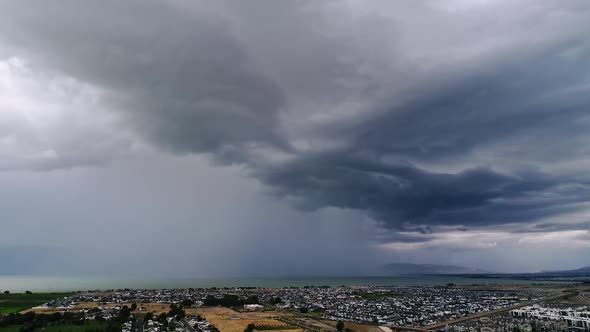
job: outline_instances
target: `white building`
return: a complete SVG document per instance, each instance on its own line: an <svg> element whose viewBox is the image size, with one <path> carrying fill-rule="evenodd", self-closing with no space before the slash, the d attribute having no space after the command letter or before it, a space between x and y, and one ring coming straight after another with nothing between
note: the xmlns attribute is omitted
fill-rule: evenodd
<svg viewBox="0 0 590 332"><path fill-rule="evenodd" d="M244 307L245 310L254 311L261 310L265 307L263 305L257 304L245 304Z"/></svg>

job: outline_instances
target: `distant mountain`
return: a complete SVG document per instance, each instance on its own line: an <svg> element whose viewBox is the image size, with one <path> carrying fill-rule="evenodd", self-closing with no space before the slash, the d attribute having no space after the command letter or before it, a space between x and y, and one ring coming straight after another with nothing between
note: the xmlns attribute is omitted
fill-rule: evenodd
<svg viewBox="0 0 590 332"><path fill-rule="evenodd" d="M578 269L570 270L545 271L534 273L536 275L546 275L567 276L590 276L590 266L586 266Z"/></svg>
<svg viewBox="0 0 590 332"><path fill-rule="evenodd" d="M401 263L392 263L384 266L384 269L387 274L402 275L426 275L449 274L487 274L491 272L474 268L470 268L461 266L447 265L423 264Z"/></svg>

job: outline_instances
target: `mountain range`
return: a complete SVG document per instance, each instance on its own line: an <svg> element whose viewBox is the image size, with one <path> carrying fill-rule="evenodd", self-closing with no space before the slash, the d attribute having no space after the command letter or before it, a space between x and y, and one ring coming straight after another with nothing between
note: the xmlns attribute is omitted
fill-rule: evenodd
<svg viewBox="0 0 590 332"><path fill-rule="evenodd" d="M489 277L508 277L506 276L518 277L590 277L590 266L586 266L578 269L566 270L557 270L523 273L496 273L480 269L461 266L451 265L423 264L403 263L392 263L383 266L383 273L389 275L477 275Z"/></svg>
<svg viewBox="0 0 590 332"><path fill-rule="evenodd" d="M551 275L572 276L590 276L590 266L586 266L578 269L569 270L547 271L543 271L533 274L546 275Z"/></svg>

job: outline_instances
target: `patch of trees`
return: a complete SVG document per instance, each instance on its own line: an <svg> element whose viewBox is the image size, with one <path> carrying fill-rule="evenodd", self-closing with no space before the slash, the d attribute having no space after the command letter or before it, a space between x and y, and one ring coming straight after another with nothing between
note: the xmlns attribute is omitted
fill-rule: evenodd
<svg viewBox="0 0 590 332"><path fill-rule="evenodd" d="M194 303L195 302L191 299L185 299L180 303L185 307L191 307Z"/></svg>
<svg viewBox="0 0 590 332"><path fill-rule="evenodd" d="M168 317L176 317L180 319L184 318L185 317L185 313L183 305L170 304L170 310L168 313Z"/></svg>
<svg viewBox="0 0 590 332"><path fill-rule="evenodd" d="M251 296L247 298L241 298L237 295L229 294L225 294L222 298L218 298L212 295L208 295L204 301L204 305L208 306L212 306L235 307L239 307L245 304L259 304L259 300L257 296Z"/></svg>
<svg viewBox="0 0 590 332"><path fill-rule="evenodd" d="M154 316L155 315L151 312L149 312L144 316L144 320L146 323L147 325L147 321L152 320L153 320Z"/></svg>
<svg viewBox="0 0 590 332"><path fill-rule="evenodd" d="M28 312L23 314L17 313L12 313L3 317L2 321L0 321L0 327L11 325L27 325L33 328L37 328L44 327L50 324L58 325L63 324L69 324L82 325L84 322L84 315L80 313L75 313L67 312L62 314L60 313L56 313L49 315L37 314L33 312Z"/></svg>
<svg viewBox="0 0 590 332"><path fill-rule="evenodd" d="M282 303L282 299L279 297L274 297L268 302L273 305L274 305Z"/></svg>
<svg viewBox="0 0 590 332"><path fill-rule="evenodd" d="M130 317L131 313L131 309L128 306L124 305L119 312L117 316L116 318L115 316L115 321L121 324L125 323Z"/></svg>

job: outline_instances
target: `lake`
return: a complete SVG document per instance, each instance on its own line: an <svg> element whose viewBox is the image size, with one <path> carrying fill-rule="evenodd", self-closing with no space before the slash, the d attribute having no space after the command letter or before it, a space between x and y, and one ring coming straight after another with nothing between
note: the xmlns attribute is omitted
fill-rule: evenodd
<svg viewBox="0 0 590 332"><path fill-rule="evenodd" d="M108 277L80 277L46 276L0 276L0 291L8 290L12 292L23 292L28 290L36 292L119 289L123 288L149 288L153 289L168 288L199 288L222 287L243 287L247 286L273 288L278 288L294 286L301 287L309 285L318 286L344 286L362 285L385 286L444 285L451 283L459 285L484 284L499 284L506 285L544 283L561 283L557 281L546 281L500 278L481 278L446 276L406 276L362 277L294 277L278 278L274 277L264 278L168 278Z"/></svg>

